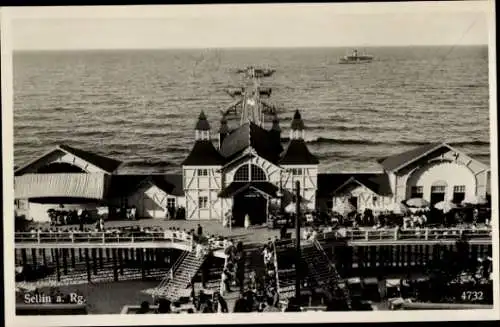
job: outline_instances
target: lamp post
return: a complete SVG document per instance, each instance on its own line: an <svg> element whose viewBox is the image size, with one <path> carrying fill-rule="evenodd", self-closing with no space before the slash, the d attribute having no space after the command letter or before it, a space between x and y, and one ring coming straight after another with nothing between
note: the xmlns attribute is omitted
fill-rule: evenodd
<svg viewBox="0 0 500 327"><path fill-rule="evenodd" d="M301 239L300 228L300 216L301 218L300 203L301 199L300 194L300 182L296 180L295 188L296 186L296 219L295 223L296 231L296 264L295 262L296 270L296 279L295 294L296 300L299 300L301 292L300 287L301 289L301 277L300 272L301 256L300 237Z"/></svg>

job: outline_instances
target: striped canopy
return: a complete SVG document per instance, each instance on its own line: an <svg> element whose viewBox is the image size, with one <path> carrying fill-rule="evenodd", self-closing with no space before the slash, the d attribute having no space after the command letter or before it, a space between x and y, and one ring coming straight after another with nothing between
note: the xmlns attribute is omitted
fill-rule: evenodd
<svg viewBox="0 0 500 327"><path fill-rule="evenodd" d="M59 174L27 174L15 177L14 186L16 199L45 198L82 198L103 200L106 194L107 179L105 174L97 173L64 173Z"/></svg>

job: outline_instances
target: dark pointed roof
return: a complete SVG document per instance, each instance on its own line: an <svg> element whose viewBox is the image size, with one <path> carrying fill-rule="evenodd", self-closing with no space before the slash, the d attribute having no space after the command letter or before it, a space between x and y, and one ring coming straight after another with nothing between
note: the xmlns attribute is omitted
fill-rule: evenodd
<svg viewBox="0 0 500 327"><path fill-rule="evenodd" d="M109 173L111 173L117 169L122 163L121 161L110 158L94 153L84 150L75 148L64 144L62 144L57 147L76 156L92 164Z"/></svg>
<svg viewBox="0 0 500 327"><path fill-rule="evenodd" d="M300 114L299 110L296 110L291 125L291 129L294 130L304 130L305 128L305 126Z"/></svg>
<svg viewBox="0 0 500 327"><path fill-rule="evenodd" d="M222 165L225 161L221 155L215 148L210 140L199 140L195 142L195 143L191 151L187 157L182 163L182 165L195 166L220 165Z"/></svg>
<svg viewBox="0 0 500 327"><path fill-rule="evenodd" d="M271 131L280 132L281 132L280 124L279 123L279 119L277 115L275 113L273 116Z"/></svg>
<svg viewBox="0 0 500 327"><path fill-rule="evenodd" d="M249 147L251 147L256 151L258 155L272 162L276 162L279 157L279 151L276 151L277 144L274 143L281 141L274 140L268 131L252 122L247 122L231 132L224 140L221 147L221 153L226 159L230 160L235 157Z"/></svg>
<svg viewBox="0 0 500 327"><path fill-rule="evenodd" d="M229 134L230 132L227 122L226 116L224 114L221 118L220 123L220 127L218 133L221 134Z"/></svg>
<svg viewBox="0 0 500 327"><path fill-rule="evenodd" d="M291 165L312 165L319 164L317 157L310 153L309 149L307 147L306 143L301 139L295 140L297 139L292 139L289 143L281 157L279 161L280 164Z"/></svg>
<svg viewBox="0 0 500 327"><path fill-rule="evenodd" d="M206 130L210 130L210 125L204 112L205 111L201 111L199 115L197 123L195 129L204 131Z"/></svg>

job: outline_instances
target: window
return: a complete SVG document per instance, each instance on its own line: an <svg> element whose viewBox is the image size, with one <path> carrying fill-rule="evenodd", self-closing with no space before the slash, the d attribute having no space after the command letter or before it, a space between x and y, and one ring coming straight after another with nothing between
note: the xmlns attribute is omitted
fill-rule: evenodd
<svg viewBox="0 0 500 327"><path fill-rule="evenodd" d="M432 186L431 187L431 194L430 203L432 207L437 203L445 200L446 185L434 185Z"/></svg>
<svg viewBox="0 0 500 327"><path fill-rule="evenodd" d="M303 171L302 168L293 168L292 170L291 168L292 174L292 175L296 176L300 176L303 175Z"/></svg>
<svg viewBox="0 0 500 327"><path fill-rule="evenodd" d="M421 186L413 186L411 189L411 194L410 198L423 198L423 187Z"/></svg>
<svg viewBox="0 0 500 327"><path fill-rule="evenodd" d="M378 200L378 197L376 196L374 196L373 195L372 200L373 205L376 205Z"/></svg>
<svg viewBox="0 0 500 327"><path fill-rule="evenodd" d="M465 185L455 185L453 189L453 202L457 204L460 204L465 198Z"/></svg>
<svg viewBox="0 0 500 327"><path fill-rule="evenodd" d="M254 181L267 181L267 177L264 171L259 167L255 165L251 165L251 180Z"/></svg>
<svg viewBox="0 0 500 327"><path fill-rule="evenodd" d="M198 176L208 176L208 169L198 169Z"/></svg>
<svg viewBox="0 0 500 327"><path fill-rule="evenodd" d="M250 179L249 172L249 168L247 164L246 164L242 166L235 172L234 181L249 181Z"/></svg>
<svg viewBox="0 0 500 327"><path fill-rule="evenodd" d="M208 207L208 197L206 196L202 196L198 198L198 205L199 209L207 209Z"/></svg>
<svg viewBox="0 0 500 327"><path fill-rule="evenodd" d="M167 207L170 208L175 208L176 206L176 198L167 198Z"/></svg>

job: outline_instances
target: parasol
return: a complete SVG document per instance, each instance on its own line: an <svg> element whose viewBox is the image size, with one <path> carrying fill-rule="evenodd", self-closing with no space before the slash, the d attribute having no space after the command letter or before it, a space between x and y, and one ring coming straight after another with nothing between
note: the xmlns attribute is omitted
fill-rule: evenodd
<svg viewBox="0 0 500 327"><path fill-rule="evenodd" d="M427 207L429 206L429 202L426 200L422 198L413 198L406 201L406 205L410 207L421 208Z"/></svg>
<svg viewBox="0 0 500 327"><path fill-rule="evenodd" d="M444 212L445 213L457 208L457 205L449 201L440 201L434 205L434 209L435 208Z"/></svg>
<svg viewBox="0 0 500 327"><path fill-rule="evenodd" d="M404 214L408 212L409 210L403 203L397 202L389 206L388 210L393 212L396 214Z"/></svg>
<svg viewBox="0 0 500 327"><path fill-rule="evenodd" d="M472 196L474 197L467 198L462 201L462 204L467 204L478 205L487 204L488 201L487 200L484 196Z"/></svg>

